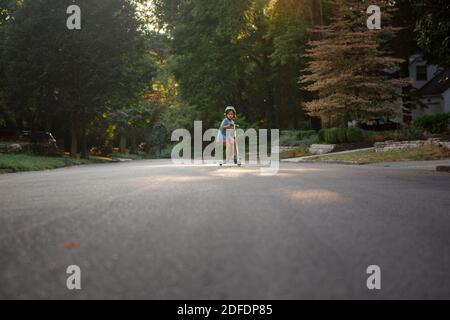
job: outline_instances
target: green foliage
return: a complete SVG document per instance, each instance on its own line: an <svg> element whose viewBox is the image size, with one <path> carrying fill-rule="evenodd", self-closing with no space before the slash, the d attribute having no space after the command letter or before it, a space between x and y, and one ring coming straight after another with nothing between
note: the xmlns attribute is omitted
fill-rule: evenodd
<svg viewBox="0 0 450 320"><path fill-rule="evenodd" d="M417 140L422 139L422 129L419 128L413 125L409 126L400 130L382 131L377 132L371 131L364 131L364 140L370 142L382 142L391 140L396 141Z"/></svg>
<svg viewBox="0 0 450 320"><path fill-rule="evenodd" d="M134 103L148 85L155 70L153 59L145 54L146 48L145 35L141 30L133 5L128 1L105 0L101 1L77 0L76 4L82 8L82 31L68 31L65 23L67 6L73 4L73 0L23 0L14 12L14 22L8 26L2 47L2 58L9 62L5 68L6 103L11 110L22 117L30 126L43 128L49 120L55 123L64 123L66 128L73 127L81 137L85 137L89 129L98 127L104 112L112 108L116 109ZM58 132L62 137L65 132Z"/></svg>
<svg viewBox="0 0 450 320"><path fill-rule="evenodd" d="M317 135L317 132L314 130L300 130L297 135L297 137L300 141L301 140L308 138L312 136Z"/></svg>
<svg viewBox="0 0 450 320"><path fill-rule="evenodd" d="M324 139L325 142L329 144L334 144L339 143L339 139L338 135L339 129L337 128L330 128L325 130Z"/></svg>
<svg viewBox="0 0 450 320"><path fill-rule="evenodd" d="M345 128L338 128L336 132L336 138L337 136L338 143L346 143L347 141L347 129Z"/></svg>
<svg viewBox="0 0 450 320"><path fill-rule="evenodd" d="M161 150L158 156L158 158L169 159L171 158L171 156L173 145L167 145Z"/></svg>
<svg viewBox="0 0 450 320"><path fill-rule="evenodd" d="M61 152L55 146L50 144L33 143L25 142L27 143L19 142L0 142L0 148L2 152L13 154L21 154L19 153L25 154L45 156L61 156ZM21 148L15 148L15 145L17 145Z"/></svg>
<svg viewBox="0 0 450 320"><path fill-rule="evenodd" d="M26 144L22 144L22 152L25 153L44 156L60 156L61 154L54 146L47 144L32 143L28 143Z"/></svg>
<svg viewBox="0 0 450 320"><path fill-rule="evenodd" d="M414 126L421 129L426 130L431 133L436 134L447 132L449 130L450 116L450 112L445 113L439 113L427 114L420 117L416 119L413 123Z"/></svg>
<svg viewBox="0 0 450 320"><path fill-rule="evenodd" d="M76 165L87 164L91 162L87 160L58 157L51 157L31 155L26 154L12 155L0 155L0 171L12 171L14 172L25 171L44 170Z"/></svg>
<svg viewBox="0 0 450 320"><path fill-rule="evenodd" d="M288 130L284 130L280 132L280 145L283 146L296 146L301 139L299 139L298 134L296 131Z"/></svg>
<svg viewBox="0 0 450 320"><path fill-rule="evenodd" d="M282 130L280 133L280 145L285 146L300 146L309 143L309 141L318 140L318 138L317 133L313 130L303 131L305 130Z"/></svg>
<svg viewBox="0 0 450 320"><path fill-rule="evenodd" d="M214 126L224 107L231 104L236 106L249 123L258 123L262 127L282 128L295 127L303 113L301 108L291 108L301 103L299 89L297 85L298 71L303 65L301 54L307 41L308 15L304 9L304 4L300 1L236 0L217 0L213 1L195 0L190 1L176 0L154 0L154 13L159 27L164 27L171 40L167 42L171 52L167 62L178 83L181 103L192 106L201 114L205 126Z"/></svg>
<svg viewBox="0 0 450 320"><path fill-rule="evenodd" d="M450 27L450 2L447 0L403 0L400 2L412 2L410 14L414 14L417 16L417 20L415 28L416 39L419 46L429 60L438 64L449 67L450 65L450 32L449 34Z"/></svg>
<svg viewBox="0 0 450 320"><path fill-rule="evenodd" d="M202 119L202 113L194 106L189 105L178 102L168 107L163 113L161 118L166 127L169 133L176 129L183 128L189 130L189 131L193 129L194 121ZM217 118L222 119L219 118L220 114L217 114Z"/></svg>
<svg viewBox="0 0 450 320"><path fill-rule="evenodd" d="M312 130L308 131L288 130L284 130L280 132L280 146L286 146L297 147L296 152L307 154L311 145L319 142L319 138L317 133Z"/></svg>
<svg viewBox="0 0 450 320"><path fill-rule="evenodd" d="M111 145L109 144L104 144L104 145L96 147L91 148L90 151L90 155L95 156L103 157L107 157L111 155L113 153L113 149Z"/></svg>
<svg viewBox="0 0 450 320"><path fill-rule="evenodd" d="M398 134L395 140L417 140L423 138L423 134L422 130L418 127L413 125L408 127L397 131L399 133Z"/></svg>
<svg viewBox="0 0 450 320"><path fill-rule="evenodd" d="M348 128L346 133L347 141L350 143L354 143L364 141L364 131L358 128Z"/></svg>
<svg viewBox="0 0 450 320"><path fill-rule="evenodd" d="M322 129L319 133L319 141L331 144L346 143L352 143L361 142L365 139L363 130L356 128L331 128L327 129Z"/></svg>
<svg viewBox="0 0 450 320"><path fill-rule="evenodd" d="M312 144L315 144L319 143L319 138L317 134L316 135L312 135L308 137L303 139L299 144L299 150L304 152L307 153L309 152L309 149Z"/></svg>
<svg viewBox="0 0 450 320"><path fill-rule="evenodd" d="M324 142L325 140L325 134L327 129L321 129L318 134L318 137L320 142Z"/></svg>

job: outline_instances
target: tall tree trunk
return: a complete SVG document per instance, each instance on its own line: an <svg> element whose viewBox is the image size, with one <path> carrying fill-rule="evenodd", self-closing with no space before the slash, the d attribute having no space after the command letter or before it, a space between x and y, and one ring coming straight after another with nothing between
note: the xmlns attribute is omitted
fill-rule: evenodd
<svg viewBox="0 0 450 320"><path fill-rule="evenodd" d="M121 133L120 138L119 148L119 152L122 153L122 154L126 152L126 143L127 141L125 133Z"/></svg>
<svg viewBox="0 0 450 320"><path fill-rule="evenodd" d="M52 128L52 114L51 116L50 114L46 116L45 125L45 131L50 132Z"/></svg>
<svg viewBox="0 0 450 320"><path fill-rule="evenodd" d="M323 25L323 18L322 1L320 0L310 0L310 7L311 21L313 26L319 26Z"/></svg>
<svg viewBox="0 0 450 320"><path fill-rule="evenodd" d="M131 128L131 137L130 146L131 144L130 153L133 154L138 154L137 145L136 137L135 128Z"/></svg>
<svg viewBox="0 0 450 320"><path fill-rule="evenodd" d="M72 114L71 121L71 139L70 156L75 158L76 156L77 158L78 144L78 116L75 112Z"/></svg>
<svg viewBox="0 0 450 320"><path fill-rule="evenodd" d="M86 131L85 124L82 124L81 135L81 158L86 159L90 158L89 157L88 149L87 144L87 135Z"/></svg>
<svg viewBox="0 0 450 320"><path fill-rule="evenodd" d="M267 81L266 85L267 95L267 104L268 108L267 112L268 120L268 129L278 129L279 127L275 102L273 84L271 81Z"/></svg>

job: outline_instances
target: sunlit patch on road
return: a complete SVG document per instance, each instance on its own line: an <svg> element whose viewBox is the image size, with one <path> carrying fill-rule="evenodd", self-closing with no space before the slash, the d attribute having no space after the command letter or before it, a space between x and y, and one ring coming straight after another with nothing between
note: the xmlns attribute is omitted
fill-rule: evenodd
<svg viewBox="0 0 450 320"><path fill-rule="evenodd" d="M249 175L256 176L260 176L261 172L259 168L250 169L246 168L237 168L231 167L229 168L225 167L214 171L209 174L212 176L226 178L237 178L244 177Z"/></svg>
<svg viewBox="0 0 450 320"><path fill-rule="evenodd" d="M301 174L301 175L311 173L323 172L324 170L316 168L298 168L296 169L280 169L280 171L273 177L295 177Z"/></svg>
<svg viewBox="0 0 450 320"><path fill-rule="evenodd" d="M148 176L140 178L135 178L131 181L140 185L157 185L163 183L185 183L203 181L210 179L209 177L205 176L178 175L160 175L156 176Z"/></svg>
<svg viewBox="0 0 450 320"><path fill-rule="evenodd" d="M349 202L351 199L347 196L337 192L331 191L324 189L310 189L308 190L304 190L290 191L286 193L288 197L292 200L297 201L303 204L314 204L335 203L342 203Z"/></svg>

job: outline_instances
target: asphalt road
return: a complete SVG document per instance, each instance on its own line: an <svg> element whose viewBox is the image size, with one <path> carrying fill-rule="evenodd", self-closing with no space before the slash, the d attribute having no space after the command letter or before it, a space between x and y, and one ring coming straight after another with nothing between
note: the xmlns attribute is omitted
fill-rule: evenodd
<svg viewBox="0 0 450 320"><path fill-rule="evenodd" d="M344 298L375 299L450 298L450 174L408 169L356 166L305 164L283 164L277 176L263 176L257 167L176 166L166 161L138 161L127 163L85 166L51 171L0 175L0 298L7 299L100 299L291 299ZM66 267L77 264L82 270L82 290L69 291L66 287ZM368 265L378 265L381 269L381 290L368 290L366 285Z"/></svg>

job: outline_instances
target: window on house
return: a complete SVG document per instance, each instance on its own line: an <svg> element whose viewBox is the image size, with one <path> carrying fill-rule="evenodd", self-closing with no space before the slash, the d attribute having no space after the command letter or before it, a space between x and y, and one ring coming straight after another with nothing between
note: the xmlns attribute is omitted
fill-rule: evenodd
<svg viewBox="0 0 450 320"><path fill-rule="evenodd" d="M417 66L416 69L416 80L419 81L424 81L428 80L427 75L427 67L426 65L424 66Z"/></svg>

